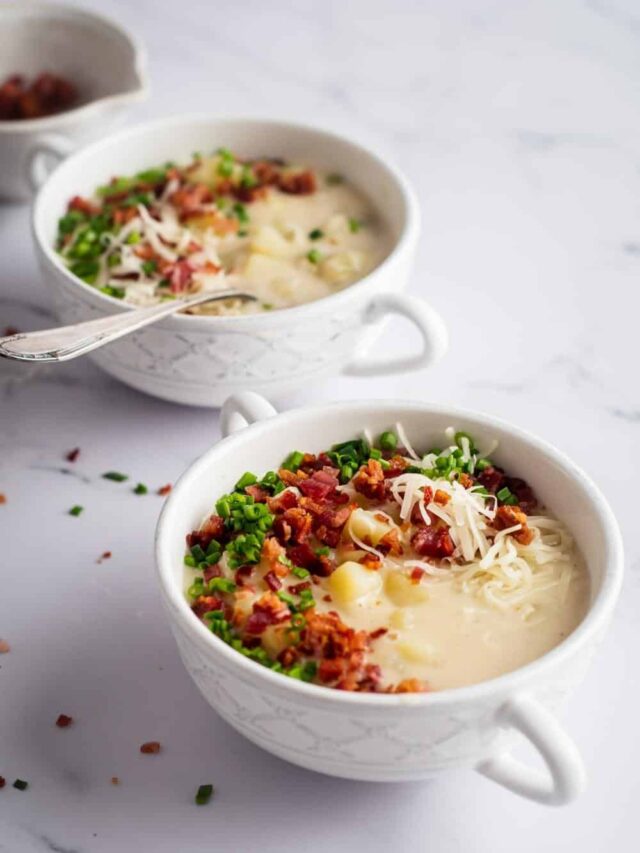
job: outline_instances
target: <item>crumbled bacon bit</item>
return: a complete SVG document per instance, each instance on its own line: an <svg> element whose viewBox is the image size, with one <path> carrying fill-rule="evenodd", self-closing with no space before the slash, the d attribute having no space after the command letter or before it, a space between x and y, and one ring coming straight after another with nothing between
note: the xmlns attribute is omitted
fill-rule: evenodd
<svg viewBox="0 0 640 853"><path fill-rule="evenodd" d="M290 611L286 604L279 599L274 592L270 591L263 594L260 598L253 606L253 611L246 622L244 630L249 634L261 634L265 629L271 625L282 623L290 618Z"/></svg>
<svg viewBox="0 0 640 853"><path fill-rule="evenodd" d="M281 561L286 555L285 549L275 537L269 537L265 539L262 548L261 555L272 571L279 577L285 577L289 572L289 568Z"/></svg>
<svg viewBox="0 0 640 853"><path fill-rule="evenodd" d="M530 514L534 511L537 505L537 499L531 487L523 480L519 478L506 477L504 484L514 495L518 501L519 506L525 513Z"/></svg>
<svg viewBox="0 0 640 853"><path fill-rule="evenodd" d="M354 488L360 493L372 500L384 500L386 495L384 471L379 461L374 459L369 459L367 463L362 466L355 476L352 481Z"/></svg>
<svg viewBox="0 0 640 853"><path fill-rule="evenodd" d="M394 528L385 533L376 546L384 553L391 553L397 555L403 554L403 549L400 540L398 529Z"/></svg>
<svg viewBox="0 0 640 853"><path fill-rule="evenodd" d="M170 202L178 208L181 218L185 218L201 211L202 207L213 200L213 196L211 190L205 184L199 183L182 187L174 192L170 197Z"/></svg>
<svg viewBox="0 0 640 853"><path fill-rule="evenodd" d="M263 489L259 486L254 484L255 485L250 485L245 488L246 494L252 497L256 503L266 503L269 496L269 492Z"/></svg>
<svg viewBox="0 0 640 853"><path fill-rule="evenodd" d="M450 495L443 490L437 489L433 498L433 501L440 506L444 506L448 504L450 500Z"/></svg>
<svg viewBox="0 0 640 853"><path fill-rule="evenodd" d="M0 505L5 504L7 503L7 499L5 494L4 493L0 493Z"/></svg>
<svg viewBox="0 0 640 853"><path fill-rule="evenodd" d="M169 276L170 284L170 291L175 294L182 293L186 291L192 279L194 270L187 260L177 260L174 264Z"/></svg>
<svg viewBox="0 0 640 853"><path fill-rule="evenodd" d="M68 202L68 211L72 211L74 210L89 216L94 215L98 212L98 207L93 203L87 199L76 195Z"/></svg>
<svg viewBox="0 0 640 853"><path fill-rule="evenodd" d="M96 561L100 565L104 560L109 559L113 556L111 551L104 551L101 555Z"/></svg>
<svg viewBox="0 0 640 853"><path fill-rule="evenodd" d="M415 692L428 692L428 687L426 683L416 678L409 678L401 681L397 684L389 688L388 692L396 694Z"/></svg>
<svg viewBox="0 0 640 853"><path fill-rule="evenodd" d="M275 496L267 499L267 503L269 510L273 513L277 513L295 507L298 503L298 499L295 493L288 489Z"/></svg>
<svg viewBox="0 0 640 853"><path fill-rule="evenodd" d="M11 649L11 647L7 640L1 639L0 639L0 654L4 654L9 652Z"/></svg>
<svg viewBox="0 0 640 853"><path fill-rule="evenodd" d="M4 329L3 336L8 337L13 336L20 333L20 330L16 327L12 326L8 326Z"/></svg>
<svg viewBox="0 0 640 853"><path fill-rule="evenodd" d="M288 194L301 195L305 195L312 194L316 189L316 181L315 174L310 170L291 174L280 174L278 178L278 186L281 191Z"/></svg>
<svg viewBox="0 0 640 853"><path fill-rule="evenodd" d="M288 549L287 554L289 558L295 565L307 569L312 575L328 576L333 569L333 564L330 558L325 555L319 555L312 549L308 543L303 543L294 546Z"/></svg>
<svg viewBox="0 0 640 853"><path fill-rule="evenodd" d="M399 456L393 456L389 461L389 467L384 470L384 475L386 479L392 479L398 476L405 471L409 464L405 459Z"/></svg>
<svg viewBox="0 0 640 853"><path fill-rule="evenodd" d="M271 590L276 591L280 590L282 587L282 581L278 577L272 569L264 575L264 580L267 585Z"/></svg>
<svg viewBox="0 0 640 853"><path fill-rule="evenodd" d="M421 555L436 559L441 559L449 557L453 554L455 547L453 542L446 527L440 527L432 524L429 528L425 525L419 526L411 541L416 552Z"/></svg>
<svg viewBox="0 0 640 853"><path fill-rule="evenodd" d="M306 541L311 533L312 523L312 516L302 508L298 507L294 507L285 511L281 519L282 527L284 532L288 532L288 538L284 541L292 541L299 544Z"/></svg>
<svg viewBox="0 0 640 853"><path fill-rule="evenodd" d="M114 776L110 780L112 785L118 785L120 784L120 780L119 777L115 776Z"/></svg>
<svg viewBox="0 0 640 853"><path fill-rule="evenodd" d="M528 527L527 520L527 515L523 512L521 508L513 506L501 506L497 509L493 524L497 530L502 530L520 524L522 528L510 534L521 544L526 545L530 544L534 537L533 531Z"/></svg>
<svg viewBox="0 0 640 853"><path fill-rule="evenodd" d="M207 613L218 610L223 609L223 601L216 596L211 595L207 596L202 595L198 597L193 603L191 607L192 610L198 618L202 618Z"/></svg>
<svg viewBox="0 0 640 853"><path fill-rule="evenodd" d="M475 481L469 474L463 472L458 475L458 481L465 489L469 489L473 486Z"/></svg>
<svg viewBox="0 0 640 853"><path fill-rule="evenodd" d="M6 781L4 777L0 776L0 789L4 788L6 783Z"/></svg>
<svg viewBox="0 0 640 853"><path fill-rule="evenodd" d="M78 458L80 454L80 448L76 447L67 453L65 457L67 461L71 463L75 462Z"/></svg>
<svg viewBox="0 0 640 853"><path fill-rule="evenodd" d="M150 742L146 742L141 745L140 750L141 754L158 754L161 749L161 743L154 741Z"/></svg>
<svg viewBox="0 0 640 853"><path fill-rule="evenodd" d="M195 530L187 535L187 545L190 549L197 544L206 550L212 539L220 540L225 533L225 528L224 519L220 516L213 514L206 521L199 530Z"/></svg>
<svg viewBox="0 0 640 853"><path fill-rule="evenodd" d="M490 493L495 494L503 485L505 478L504 474L500 469L490 466L479 474L477 478L480 485L487 489Z"/></svg>
<svg viewBox="0 0 640 853"><path fill-rule="evenodd" d="M412 569L410 576L411 583L418 584L426 573L425 570L417 566Z"/></svg>
<svg viewBox="0 0 640 853"><path fill-rule="evenodd" d="M371 640L377 639L383 636L388 633L388 628L384 627L381 627L369 633L369 636Z"/></svg>
<svg viewBox="0 0 640 853"><path fill-rule="evenodd" d="M65 714L60 714L57 719L55 725L60 728L65 728L69 726L73 723L73 718Z"/></svg>
<svg viewBox="0 0 640 853"><path fill-rule="evenodd" d="M172 489L172 485L171 484L167 484L157 489L157 494L161 496L165 496L169 494L170 493Z"/></svg>

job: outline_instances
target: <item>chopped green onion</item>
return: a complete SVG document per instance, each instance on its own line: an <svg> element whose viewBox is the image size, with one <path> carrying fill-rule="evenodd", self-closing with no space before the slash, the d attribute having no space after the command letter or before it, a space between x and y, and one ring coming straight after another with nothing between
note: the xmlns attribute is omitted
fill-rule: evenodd
<svg viewBox="0 0 640 853"><path fill-rule="evenodd" d="M132 231L128 236L125 241L127 244L134 245L140 242L141 238L140 233L136 231Z"/></svg>
<svg viewBox="0 0 640 853"><path fill-rule="evenodd" d="M226 159L222 159L217 168L217 173L221 176L227 178L232 176L234 169L234 165L232 161Z"/></svg>
<svg viewBox="0 0 640 853"><path fill-rule="evenodd" d="M317 228L311 231L308 236L310 240L316 240L320 239L324 237L324 233L321 229Z"/></svg>
<svg viewBox="0 0 640 853"><path fill-rule="evenodd" d="M116 482L123 482L129 479L128 476L119 472L110 471L103 474L102 477L109 480Z"/></svg>
<svg viewBox="0 0 640 853"><path fill-rule="evenodd" d="M484 458L480 458L475 461L475 471L481 472L492 466L491 460Z"/></svg>
<svg viewBox="0 0 640 853"><path fill-rule="evenodd" d="M316 249L311 249L307 254L307 258L312 264L317 264L321 261L322 257L321 253Z"/></svg>
<svg viewBox="0 0 640 853"><path fill-rule="evenodd" d="M509 488L505 486L496 493L496 497L503 503L510 505L517 505L518 501L516 497Z"/></svg>
<svg viewBox="0 0 640 853"><path fill-rule="evenodd" d="M184 558L184 564L189 567L193 568L197 568L197 563L195 559L191 554L187 554Z"/></svg>
<svg viewBox="0 0 640 853"><path fill-rule="evenodd" d="M276 593L279 599L285 603L291 608L295 609L296 605L296 601L293 595L283 590L281 590Z"/></svg>
<svg viewBox="0 0 640 853"><path fill-rule="evenodd" d="M206 558L206 554L200 545L196 543L191 549L191 553L197 562L203 562Z"/></svg>
<svg viewBox="0 0 640 853"><path fill-rule="evenodd" d="M344 177L336 173L332 173L326 176L326 183L330 186L341 185L344 181Z"/></svg>
<svg viewBox="0 0 640 853"><path fill-rule="evenodd" d="M212 797L214 790L213 785L209 784L200 785L195 796L195 803L198 805L205 805L209 803Z"/></svg>
<svg viewBox="0 0 640 853"><path fill-rule="evenodd" d="M218 591L226 593L233 593L236 589L236 584L232 581L226 578L218 577L213 577L208 584L208 591L213 592Z"/></svg>
<svg viewBox="0 0 640 853"><path fill-rule="evenodd" d="M134 489L135 490L133 490L136 495L144 495L148 493L148 489L147 486L142 483L138 483Z"/></svg>
<svg viewBox="0 0 640 853"><path fill-rule="evenodd" d="M381 434L379 441L380 446L383 450L392 451L396 449L398 442L395 432L391 431L386 431Z"/></svg>
<svg viewBox="0 0 640 853"><path fill-rule="evenodd" d="M259 481L255 474L246 471L238 481L234 487L234 491L239 491L243 490L246 486L255 484Z"/></svg>
<svg viewBox="0 0 640 853"><path fill-rule="evenodd" d="M157 267L157 261L152 259L146 261L142 263L141 267L145 275L149 276L156 271Z"/></svg>
<svg viewBox="0 0 640 853"><path fill-rule="evenodd" d="M351 233L358 233L362 227L362 223L358 219L354 218L349 218L348 222Z"/></svg>
<svg viewBox="0 0 640 853"><path fill-rule="evenodd" d="M114 298L123 299L125 295L125 288L116 287L109 285L107 285L100 288L100 291Z"/></svg>
<svg viewBox="0 0 640 853"><path fill-rule="evenodd" d="M322 546L315 549L315 551L316 555L321 556L325 556L329 555L331 549L327 546Z"/></svg>
<svg viewBox="0 0 640 853"><path fill-rule="evenodd" d="M249 217L247 213L246 209L244 205L240 203L235 203L233 206L233 211L237 218L241 223L245 224L249 222Z"/></svg>
<svg viewBox="0 0 640 853"><path fill-rule="evenodd" d="M302 567L292 566L291 570L294 575L299 578L303 579L309 577L310 573L308 570Z"/></svg>
<svg viewBox="0 0 640 853"><path fill-rule="evenodd" d="M27 790L28 786L28 782L24 780L20 779L16 779L13 784L13 787L21 791Z"/></svg>
<svg viewBox="0 0 640 853"><path fill-rule="evenodd" d="M304 454L299 451L293 451L287 458L284 462L282 466L285 469L295 473L300 466L304 458Z"/></svg>
<svg viewBox="0 0 640 853"><path fill-rule="evenodd" d="M84 507L79 505L75 505L69 510L69 514L76 517L80 515L83 511Z"/></svg>

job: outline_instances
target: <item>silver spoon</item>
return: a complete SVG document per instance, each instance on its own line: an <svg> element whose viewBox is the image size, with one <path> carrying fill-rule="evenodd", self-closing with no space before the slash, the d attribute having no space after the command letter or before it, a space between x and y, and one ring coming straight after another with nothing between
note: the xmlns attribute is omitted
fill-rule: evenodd
<svg viewBox="0 0 640 853"><path fill-rule="evenodd" d="M123 336L186 308L208 302L234 298L246 301L256 301L256 297L234 288L214 293L202 293L156 306L58 328L18 334L0 338L0 356L14 360L44 363L67 361L114 341Z"/></svg>

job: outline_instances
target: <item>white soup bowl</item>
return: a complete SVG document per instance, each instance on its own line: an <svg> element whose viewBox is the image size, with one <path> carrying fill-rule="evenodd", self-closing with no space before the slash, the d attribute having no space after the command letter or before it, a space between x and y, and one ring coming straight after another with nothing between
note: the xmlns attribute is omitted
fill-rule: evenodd
<svg viewBox="0 0 640 853"><path fill-rule="evenodd" d="M622 582L622 545L617 524L605 499L589 478L558 450L523 430L487 416L437 405L394 401L349 402L311 407L278 414L264 399L253 393L230 398L222 411L223 440L190 467L176 485L161 514L155 539L159 584L184 665L206 699L227 722L259 746L295 764L335 776L372 781L399 781L431 777L451 768L472 768L516 793L537 801L558 806L572 800L584 787L585 775L579 752L555 716L586 671L607 626ZM185 534L199 526L221 494L229 491L244 471L262 472L275 468L293 448L313 452L362 433L363 426L377 434L400 420L412 444L421 449L437 443L448 425L470 432L482 446L497 440L496 462L529 482L545 504L569 526L587 563L592 589L590 607L580 626L558 646L535 661L512 672L476 685L424 694L381 695L344 692L287 678L246 659L217 637L192 613L183 591ZM509 754L516 732L527 738L545 760L546 772L524 765Z"/></svg>
<svg viewBox="0 0 640 853"><path fill-rule="evenodd" d="M400 173L373 153L346 138L308 126L257 119L220 119L208 117L174 117L120 132L73 155L56 169L37 196L33 216L33 230L40 264L52 290L59 319L68 324L132 310L129 305L104 294L73 276L55 250L57 223L72 195L88 195L115 175L126 175L167 161L186 162L195 150L210 150L225 145L244 157L276 156L346 175L369 199L391 233L393 247L384 261L363 279L330 296L292 308L242 316L175 315L90 355L102 369L137 389L174 402L216 407L235 391L260 390L277 397L339 372L362 376L399 372L425 367L439 358L447 348L447 334L442 320L423 299L399 292L406 286L419 233L419 212L415 197ZM362 356L359 351L377 336L381 319L391 314L403 315L418 328L422 344L418 353L407 356Z"/></svg>

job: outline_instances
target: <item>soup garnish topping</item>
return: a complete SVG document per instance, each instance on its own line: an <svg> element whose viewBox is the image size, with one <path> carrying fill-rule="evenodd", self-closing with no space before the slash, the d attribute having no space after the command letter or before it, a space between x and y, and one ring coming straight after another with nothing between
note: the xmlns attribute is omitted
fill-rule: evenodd
<svg viewBox="0 0 640 853"><path fill-rule="evenodd" d="M548 651L576 626L586 608L588 580L567 528L544 510L526 482L494 465L487 452L481 453L469 433L447 429L444 446L418 456L399 423L372 441L369 435L337 444L319 455L293 450L277 471L258 476L247 471L231 491L217 500L214 513L187 536L187 595L193 611L216 635L242 655L290 677L344 690L364 692L421 692L472 683L509 671Z"/></svg>

